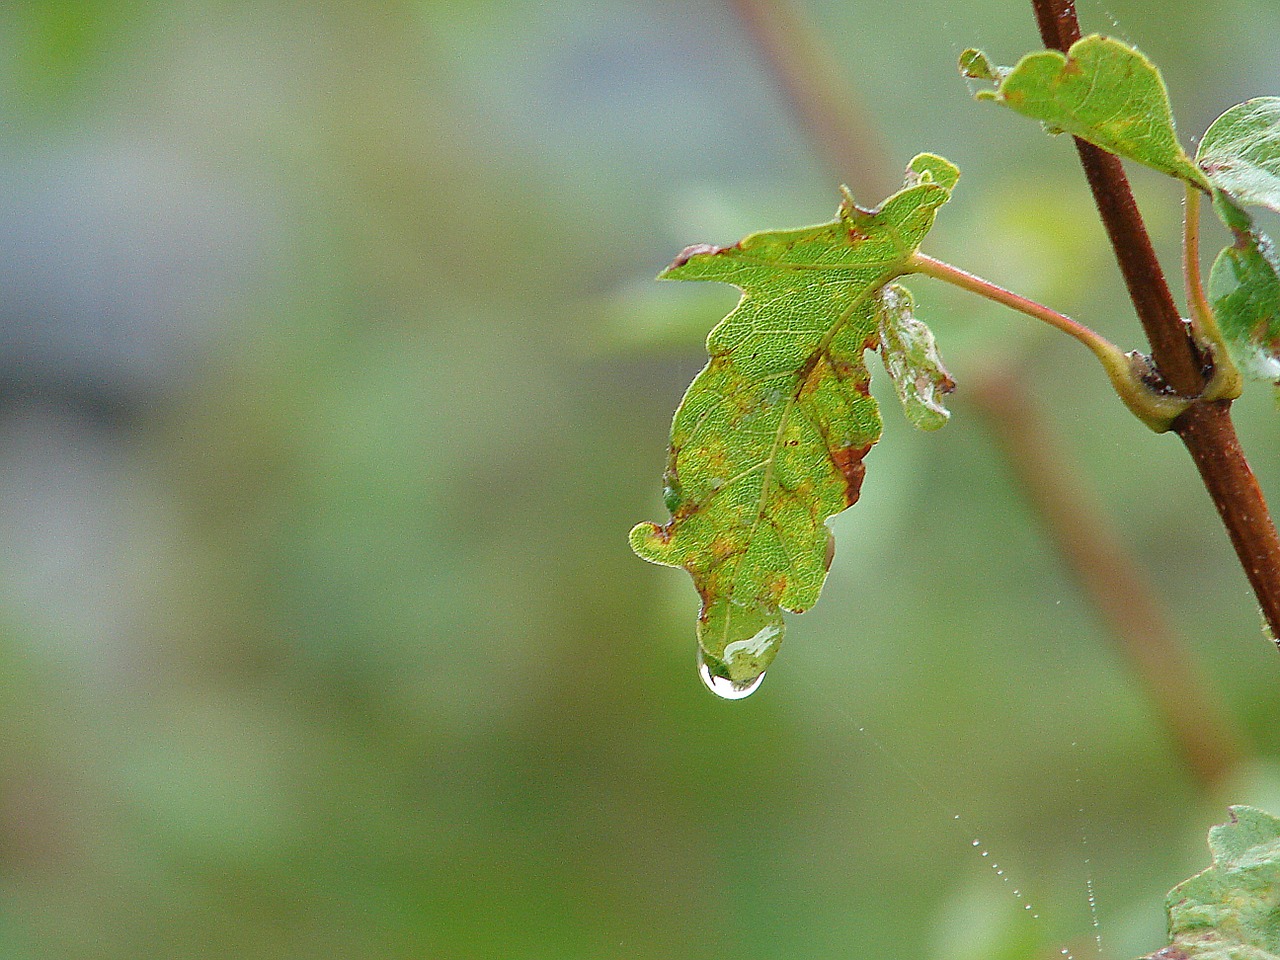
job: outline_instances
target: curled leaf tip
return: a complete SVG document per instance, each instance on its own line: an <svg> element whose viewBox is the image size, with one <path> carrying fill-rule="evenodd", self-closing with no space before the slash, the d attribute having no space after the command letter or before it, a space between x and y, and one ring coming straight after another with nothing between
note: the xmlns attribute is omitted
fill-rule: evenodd
<svg viewBox="0 0 1280 960"><path fill-rule="evenodd" d="M905 183L908 187L923 183L935 183L949 192L953 190L960 177L959 168L941 156L929 153L922 153L915 156L909 163Z"/></svg>
<svg viewBox="0 0 1280 960"><path fill-rule="evenodd" d="M684 266L693 258L697 256L712 255L720 252L723 248L707 243L700 243L687 246L679 253L666 271L674 270Z"/></svg>
<svg viewBox="0 0 1280 960"><path fill-rule="evenodd" d="M931 329L914 315L914 302L909 291L897 284L890 284L881 293L879 318L879 347L886 370L892 379L898 398L909 421L919 429L936 431L947 423L951 415L942 399L955 390L955 383L943 366Z"/></svg>
<svg viewBox="0 0 1280 960"><path fill-rule="evenodd" d="M999 82L1009 72L1011 68L995 66L984 52L973 48L968 48L959 56L959 69L962 76L971 79Z"/></svg>

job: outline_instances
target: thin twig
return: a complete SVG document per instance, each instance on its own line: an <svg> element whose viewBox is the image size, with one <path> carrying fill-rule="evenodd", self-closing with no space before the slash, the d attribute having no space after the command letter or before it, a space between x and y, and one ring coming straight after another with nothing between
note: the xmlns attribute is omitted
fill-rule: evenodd
<svg viewBox="0 0 1280 960"><path fill-rule="evenodd" d="M1214 370L1212 381L1206 388L1206 396L1212 399L1235 399L1241 395L1243 383L1241 375L1230 355L1204 287L1200 259L1200 226L1201 192L1195 185L1188 183L1185 187L1183 244L1183 266L1188 307L1196 333L1202 346L1212 350Z"/></svg>
<svg viewBox="0 0 1280 960"><path fill-rule="evenodd" d="M1108 355L1123 358L1119 348L1093 329L1030 299L966 271L917 251L908 263L910 270L947 282L1039 320L1078 340L1101 358Z"/></svg>
<svg viewBox="0 0 1280 960"><path fill-rule="evenodd" d="M1204 328L1204 334L1216 340L1222 339L1204 288L1200 259L1200 192L1193 184L1187 184L1185 190L1183 243L1183 266L1188 306L1194 320Z"/></svg>
<svg viewBox="0 0 1280 960"><path fill-rule="evenodd" d="M1119 159L1077 138L1076 148L1137 313L1151 345L1154 361L1163 378L1175 391L1189 397L1199 397L1207 381L1204 358L1199 355L1174 304ZM1244 456L1230 417L1230 401L1194 402L1172 425L1191 455L1219 513L1273 635L1280 636L1280 541L1260 488ZM1031 0L1044 44L1065 53L1081 35L1073 0Z"/></svg>
<svg viewBox="0 0 1280 960"><path fill-rule="evenodd" d="M1134 362L1115 345L1092 329L1037 302L1005 289L982 278L917 251L908 262L908 269L947 282L1039 320L1069 335L1087 347L1101 363L1115 391L1132 413L1155 431L1162 432L1186 409L1187 399L1153 390L1144 379L1150 374L1145 364Z"/></svg>
<svg viewBox="0 0 1280 960"><path fill-rule="evenodd" d="M1033 400L1015 375L1001 372L987 374L968 386L967 395L979 405L1004 449L1010 467L1060 555L1083 592L1104 621L1194 777L1210 791L1231 774L1242 756L1239 736L1207 692L1210 688L1183 644L1175 636L1136 558L1127 551L1080 478L1071 471L1068 452L1053 438L1047 422L1037 414Z"/></svg>

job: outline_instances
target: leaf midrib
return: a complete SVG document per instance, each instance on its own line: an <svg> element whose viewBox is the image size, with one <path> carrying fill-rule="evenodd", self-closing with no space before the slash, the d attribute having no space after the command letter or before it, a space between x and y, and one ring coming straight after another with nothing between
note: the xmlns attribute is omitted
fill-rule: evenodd
<svg viewBox="0 0 1280 960"><path fill-rule="evenodd" d="M768 455L765 462L765 472L761 482L761 491L754 520L745 540L743 548L738 554L733 572L729 579L729 595L731 599L738 571L743 560L749 551L760 524L767 512L768 495L773 479L773 470L783 437L804 386L804 380L797 371L793 374L798 379L784 408ZM897 271L887 271L884 277L867 286L851 300L848 306L831 325L809 356L811 358L827 353L835 336L853 315L855 311L901 273ZM722 645L727 644L732 617L728 615L724 619ZM790 565L790 556L783 545L783 550ZM903 259L897 259L894 263L901 265ZM781 535L778 542L782 544Z"/></svg>

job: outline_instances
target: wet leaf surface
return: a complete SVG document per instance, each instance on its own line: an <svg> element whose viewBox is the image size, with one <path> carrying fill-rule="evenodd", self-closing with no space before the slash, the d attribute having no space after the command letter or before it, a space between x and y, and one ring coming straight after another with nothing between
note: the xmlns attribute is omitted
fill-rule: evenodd
<svg viewBox="0 0 1280 960"><path fill-rule="evenodd" d="M686 248L662 278L729 282L744 291L739 304L708 335L710 361L692 383L674 417L666 476L666 503L673 517L665 524L641 523L631 531L631 546L643 559L688 570L702 598L698 635L703 679L713 691L732 696L751 688L775 656L784 628L781 611L802 612L818 600L834 548L825 520L857 501L864 472L863 459L882 431L879 411L870 394L864 351L879 347L882 328L892 333L889 365L914 421L940 426L937 395L950 384L920 323L910 316L910 299L901 288L884 288L905 269L959 176L956 168L941 158L922 154L910 163L905 186L875 211L862 210L846 197L833 221L810 228L754 234L729 247L702 245Z"/></svg>
<svg viewBox="0 0 1280 960"><path fill-rule="evenodd" d="M1164 960L1268 960L1280 954L1280 820L1260 810L1245 806L1233 806L1229 822L1211 828L1208 839L1214 865L1171 890L1167 900L1171 946L1153 955Z"/></svg>
<svg viewBox="0 0 1280 960"><path fill-rule="evenodd" d="M1213 186L1214 208L1235 237L1216 259L1210 278L1209 295L1222 332L1239 368L1255 378L1280 383L1280 268L1271 239L1257 227L1245 206L1260 206L1280 212L1280 97L1256 98L1228 109L1207 129L1196 158Z"/></svg>

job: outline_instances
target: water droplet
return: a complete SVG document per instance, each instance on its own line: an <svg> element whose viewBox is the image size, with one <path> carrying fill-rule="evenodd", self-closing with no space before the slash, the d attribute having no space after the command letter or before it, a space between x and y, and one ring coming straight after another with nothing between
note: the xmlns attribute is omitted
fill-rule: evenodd
<svg viewBox="0 0 1280 960"><path fill-rule="evenodd" d="M718 697L727 700L741 700L752 694L763 682L765 675L763 671L755 677L744 681L736 681L726 676L714 674L705 660L700 647L697 653L697 662L698 674L705 687Z"/></svg>
<svg viewBox="0 0 1280 960"><path fill-rule="evenodd" d="M742 699L754 691L774 657L783 638L784 626L781 613L776 609L745 605L726 599L705 604L697 628L698 639L699 673L705 685L714 693L724 699Z"/></svg>

